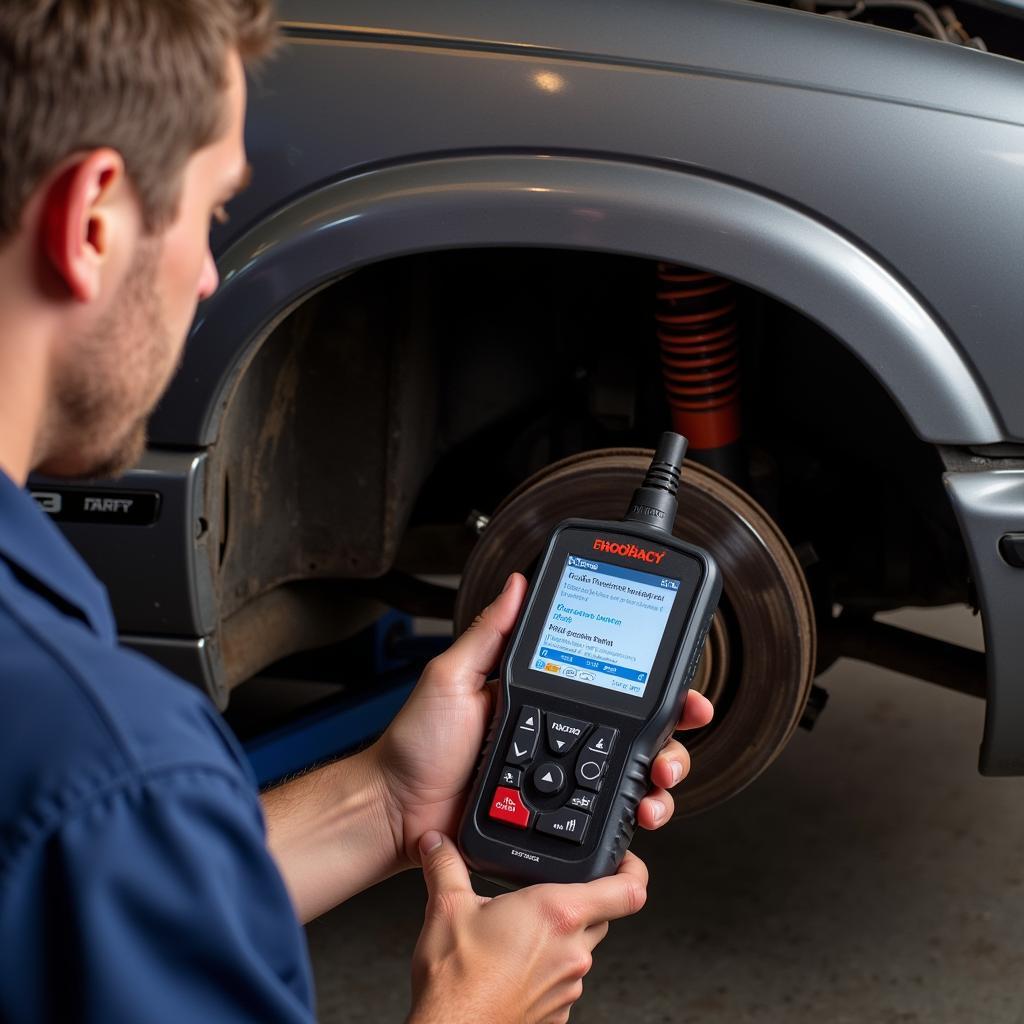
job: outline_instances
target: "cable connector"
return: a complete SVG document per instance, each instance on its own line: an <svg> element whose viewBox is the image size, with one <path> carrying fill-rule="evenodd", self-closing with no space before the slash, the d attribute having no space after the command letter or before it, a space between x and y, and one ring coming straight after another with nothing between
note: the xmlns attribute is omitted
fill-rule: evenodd
<svg viewBox="0 0 1024 1024"><path fill-rule="evenodd" d="M677 510L677 494L683 462L688 445L686 438L674 432L664 432L661 438L642 485L635 491L624 521L641 523L671 533Z"/></svg>

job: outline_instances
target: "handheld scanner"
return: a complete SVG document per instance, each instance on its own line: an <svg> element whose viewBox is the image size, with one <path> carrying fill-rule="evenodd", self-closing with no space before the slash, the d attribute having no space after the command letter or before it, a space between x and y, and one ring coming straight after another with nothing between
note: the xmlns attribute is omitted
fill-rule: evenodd
<svg viewBox="0 0 1024 1024"><path fill-rule="evenodd" d="M622 522L572 519L560 523L552 532L503 659L495 714L460 827L460 847L469 866L479 874L509 888L531 883L585 881L615 872L632 840L638 803L648 790L650 763L676 727L721 593L720 574L710 553L672 537L678 484L687 442L681 435L665 432L643 483Z"/></svg>

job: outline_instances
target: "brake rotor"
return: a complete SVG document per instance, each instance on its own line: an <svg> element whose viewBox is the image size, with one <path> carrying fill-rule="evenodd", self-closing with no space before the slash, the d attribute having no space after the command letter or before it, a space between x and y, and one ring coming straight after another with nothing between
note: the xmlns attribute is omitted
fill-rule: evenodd
<svg viewBox="0 0 1024 1024"><path fill-rule="evenodd" d="M689 460L683 467L674 535L711 551L723 574L723 595L693 685L715 703L715 720L701 731L678 734L692 754L692 771L677 801L678 815L690 815L728 799L758 776L782 750L800 720L812 681L815 661L815 626L809 589L794 552L770 516L745 493L727 479ZM456 603L455 626L460 633L499 591L509 573L519 570L529 578L549 533L560 520L572 517L619 520L653 457L651 449L619 448L584 453L553 464L526 480L499 505L466 563Z"/></svg>

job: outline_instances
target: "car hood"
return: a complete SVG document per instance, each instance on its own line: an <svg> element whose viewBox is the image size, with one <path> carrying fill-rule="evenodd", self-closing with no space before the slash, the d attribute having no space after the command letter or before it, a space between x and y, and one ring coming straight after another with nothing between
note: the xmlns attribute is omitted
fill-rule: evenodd
<svg viewBox="0 0 1024 1024"><path fill-rule="evenodd" d="M743 0L559 0L522 0L515 4L466 0L448 0L443 4L371 0L280 0L279 11L286 34L380 37L381 42L517 53L599 63L625 64L762 80L893 101L1024 125L1023 66L1019 61L892 30Z"/></svg>

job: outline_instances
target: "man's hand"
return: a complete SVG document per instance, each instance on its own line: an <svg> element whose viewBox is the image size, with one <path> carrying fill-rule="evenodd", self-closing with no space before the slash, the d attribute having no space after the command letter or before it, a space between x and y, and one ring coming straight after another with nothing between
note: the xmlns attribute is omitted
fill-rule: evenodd
<svg viewBox="0 0 1024 1024"><path fill-rule="evenodd" d="M513 573L500 596L488 606L446 652L432 660L403 708L373 749L389 800L397 854L407 867L417 862L416 847L421 836L431 830L455 836L467 789L493 711L493 692L484 683L497 665L515 623L527 587L524 577ZM639 805L637 816L640 826L651 830L670 820L675 804L668 790L680 782L690 770L689 754L679 742L670 738L651 765L652 788ZM712 719L713 707L701 694L690 692L678 728L687 729L705 726Z"/></svg>
<svg viewBox="0 0 1024 1024"><path fill-rule="evenodd" d="M269 846L277 861L301 920L307 921L388 876L418 864L417 841L429 830L455 835L467 790L493 710L493 692L484 683L497 664L514 624L526 590L524 577L514 573L503 592L446 652L431 662L401 711L377 743L357 754L314 771L264 794ZM668 790L688 774L690 759L681 744L671 739L655 759L651 772L653 787L637 808L638 824L651 830L670 819L674 804ZM701 695L690 693L679 728L701 727L710 721L713 707Z"/></svg>
<svg viewBox="0 0 1024 1024"><path fill-rule="evenodd" d="M628 852L616 875L581 884L561 885L536 885L489 899L474 894L468 872L452 840L430 831L419 843L428 893L425 923L413 956L413 1007L408 1024L496 1024L564 1024L583 989L582 977L590 970L592 949L607 935L609 921L638 912L646 900L647 869L639 859Z"/></svg>

